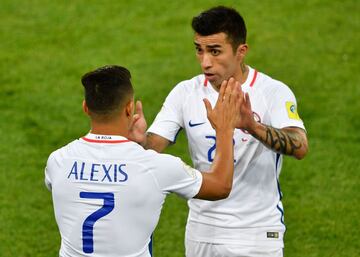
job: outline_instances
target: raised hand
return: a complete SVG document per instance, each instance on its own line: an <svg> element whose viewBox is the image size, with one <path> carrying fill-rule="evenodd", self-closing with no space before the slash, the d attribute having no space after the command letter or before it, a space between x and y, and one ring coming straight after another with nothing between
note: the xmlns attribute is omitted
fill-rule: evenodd
<svg viewBox="0 0 360 257"><path fill-rule="evenodd" d="M136 104L136 108L132 123L129 130L129 139L142 145L144 145L146 141L146 137L147 123L143 113L142 105L141 101L137 101Z"/></svg>
<svg viewBox="0 0 360 257"><path fill-rule="evenodd" d="M240 123L240 118L239 111L243 103L242 91L241 91L239 83L233 78L230 78L229 81L224 81L222 82L218 98L214 110L211 105L208 99L204 99L204 103L206 108L208 118L212 126L216 131L225 130L234 130Z"/></svg>
<svg viewBox="0 0 360 257"><path fill-rule="evenodd" d="M240 87L239 91L240 90L239 94L240 96L243 100L240 107L237 116L238 114L238 121L235 128L242 129L249 131L252 131L256 125L256 121L254 119L249 94L247 93L244 94Z"/></svg>

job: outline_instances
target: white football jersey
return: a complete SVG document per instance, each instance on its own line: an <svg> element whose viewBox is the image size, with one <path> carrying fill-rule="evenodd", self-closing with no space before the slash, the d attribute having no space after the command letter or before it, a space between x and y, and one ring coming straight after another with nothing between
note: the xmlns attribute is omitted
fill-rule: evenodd
<svg viewBox="0 0 360 257"><path fill-rule="evenodd" d="M90 134L82 138L74 141L52 153L49 157L45 171L45 182L52 194L55 216L61 235L60 257L92 256L97 257L118 257L122 256L135 257L151 257L151 236L158 222L163 203L167 194L173 192L185 198L192 198L199 192L202 181L202 176L200 172L184 164L179 158L149 150L145 150L139 145L120 136L110 136Z"/></svg>
<svg viewBox="0 0 360 257"><path fill-rule="evenodd" d="M283 247L283 236L285 229L283 207L281 201L282 195L279 184L279 176L282 164L282 156L267 148L260 142L245 131L236 128L234 135L234 157L235 170L232 191L227 199L213 202L196 199L192 199L188 202L190 209L185 237L190 240L213 243L254 245ZM159 135L173 142L176 140L176 135L182 127L185 131L188 141L189 150L195 169L203 171L209 170L216 150L216 134L207 118L206 110L203 101L206 97L214 107L219 94L205 78L203 74L179 83L170 93L166 99L161 110L148 131ZM249 67L249 72L247 80L242 86L242 90L249 93L254 117L259 122L277 128L294 126L304 129L303 123L297 114L295 97L291 90L283 83L272 78Z"/></svg>

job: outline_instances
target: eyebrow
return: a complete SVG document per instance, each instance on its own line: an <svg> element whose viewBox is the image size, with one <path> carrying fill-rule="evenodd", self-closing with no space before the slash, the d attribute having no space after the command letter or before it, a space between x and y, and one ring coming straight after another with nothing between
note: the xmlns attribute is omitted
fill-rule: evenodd
<svg viewBox="0 0 360 257"><path fill-rule="evenodd" d="M213 44L211 45L206 45L205 47L210 49L221 48L222 46L218 44ZM194 45L198 47L199 45L200 47L200 44L196 42L194 42Z"/></svg>

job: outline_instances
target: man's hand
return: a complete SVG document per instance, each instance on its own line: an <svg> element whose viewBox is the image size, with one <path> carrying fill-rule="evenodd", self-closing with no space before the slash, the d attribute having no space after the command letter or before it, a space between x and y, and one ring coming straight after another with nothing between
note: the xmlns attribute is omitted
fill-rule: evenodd
<svg viewBox="0 0 360 257"><path fill-rule="evenodd" d="M255 121L251 105L250 98L248 93L243 93L241 88L238 90L242 91L239 93L240 97L244 100L241 103L241 105L237 114L238 116L238 121L236 125L236 128L245 130L250 132L254 130L256 125L256 121Z"/></svg>
<svg viewBox="0 0 360 257"><path fill-rule="evenodd" d="M240 88L239 96L243 98L243 100L237 114L238 118L236 125L236 128L242 129L247 131L254 137L264 144L268 148L278 153L293 156L298 159L304 158L308 151L308 144L306 134L301 128L290 127L279 129L268 126L255 121L252 110L251 105L249 94L246 92L244 96Z"/></svg>
<svg viewBox="0 0 360 257"><path fill-rule="evenodd" d="M146 145L146 137L147 123L143 113L141 101L137 101L136 104L136 108L132 123L129 130L129 139L142 145Z"/></svg>
<svg viewBox="0 0 360 257"><path fill-rule="evenodd" d="M222 82L217 102L213 110L210 102L206 99L203 100L206 108L208 118L213 128L218 132L225 130L229 130L233 132L238 125L241 121L241 117L239 116L239 112L243 103L244 98L238 82L234 78L230 78L229 81L224 81Z"/></svg>

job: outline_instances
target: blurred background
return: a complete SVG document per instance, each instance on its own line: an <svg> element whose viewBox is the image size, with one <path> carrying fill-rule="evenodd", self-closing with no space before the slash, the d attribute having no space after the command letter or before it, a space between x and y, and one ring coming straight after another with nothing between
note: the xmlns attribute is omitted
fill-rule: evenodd
<svg viewBox="0 0 360 257"><path fill-rule="evenodd" d="M249 65L289 85L297 97L299 113L307 129L310 151L307 157L301 161L286 157L280 179L284 195L285 219L287 230L285 241L285 256L298 257L309 256L360 256L359 242L360 150L360 2L356 0L255 1L247 0L148 1L40 0L0 0L0 244L0 257L41 257L58 256L60 237L53 214L51 195L44 186L44 168L49 154L54 150L87 133L90 125L81 108L83 94L80 78L85 72L107 64L117 64L127 67L131 71L137 99L142 100L149 125L173 86L200 73L200 68L196 60L190 23L192 17L206 9L220 4L237 8L247 23L249 51L246 61ZM167 200L154 237L154 256L184 257L183 239L187 213L186 201L171 195ZM180 156L190 164L185 135L180 135L177 144L171 147L168 152Z"/></svg>

